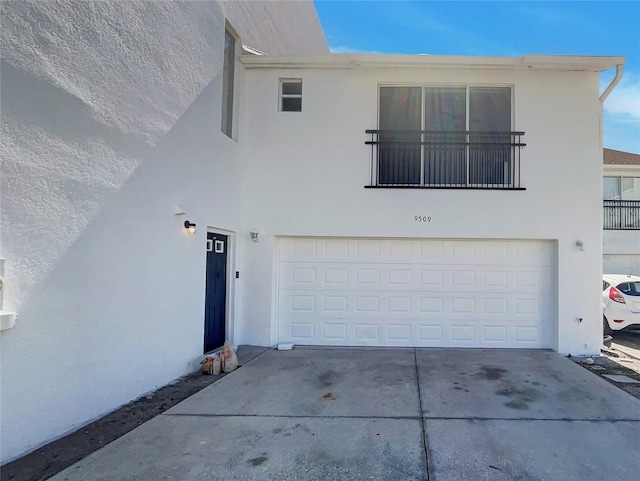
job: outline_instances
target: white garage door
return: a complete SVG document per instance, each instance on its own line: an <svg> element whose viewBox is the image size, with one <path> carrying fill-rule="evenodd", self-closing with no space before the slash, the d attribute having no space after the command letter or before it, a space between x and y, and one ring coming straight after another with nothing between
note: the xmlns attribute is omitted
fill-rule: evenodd
<svg viewBox="0 0 640 481"><path fill-rule="evenodd" d="M496 347L553 348L555 344L555 288L554 243L542 241L486 241L329 238L280 238L278 253L278 294L277 305L278 341L307 345Z"/></svg>
<svg viewBox="0 0 640 481"><path fill-rule="evenodd" d="M609 254L603 256L603 272L606 274L627 274L640 275L640 255Z"/></svg>

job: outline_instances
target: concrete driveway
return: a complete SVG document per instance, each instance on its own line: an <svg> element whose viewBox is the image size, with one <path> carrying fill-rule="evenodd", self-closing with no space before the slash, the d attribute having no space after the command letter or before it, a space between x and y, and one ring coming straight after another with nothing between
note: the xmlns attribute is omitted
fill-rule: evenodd
<svg viewBox="0 0 640 481"><path fill-rule="evenodd" d="M386 480L462 481L467 480L637 480L640 469L640 401L554 352L513 350L297 348L286 352L268 350L230 375L55 476L52 480Z"/></svg>

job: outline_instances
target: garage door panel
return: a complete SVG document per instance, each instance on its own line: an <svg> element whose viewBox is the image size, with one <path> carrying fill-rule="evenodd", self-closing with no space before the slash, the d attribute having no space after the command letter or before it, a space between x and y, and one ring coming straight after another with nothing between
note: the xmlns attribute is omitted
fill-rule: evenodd
<svg viewBox="0 0 640 481"><path fill-rule="evenodd" d="M547 266L529 267L507 266L497 269L493 266L461 266L452 264L440 265L412 265L372 263L357 263L343 264L332 262L313 264L309 263L281 262L279 270L280 289L331 289L337 287L348 290L375 290L379 289L404 290L472 291L519 292L552 292L554 284L554 273L552 268Z"/></svg>
<svg viewBox="0 0 640 481"><path fill-rule="evenodd" d="M301 322L297 320L293 320L288 325L289 329L285 332L282 332L281 335L287 338L306 344L315 344L317 340L315 331L316 327L316 323L312 322Z"/></svg>
<svg viewBox="0 0 640 481"><path fill-rule="evenodd" d="M317 291L311 290L280 290L280 313L289 318L294 318L306 315L316 318L356 317L362 315L372 318L387 318L392 317L418 319L467 319L488 318L492 321L518 319L525 321L539 319L550 321L552 317L552 295L543 293L532 295L524 293L471 293L463 294L448 292L416 292L372 290L368 291L343 291L337 290Z"/></svg>
<svg viewBox="0 0 640 481"><path fill-rule="evenodd" d="M540 347L540 330L532 326L479 325L471 323L454 322L449 325L420 323L416 324L405 322L375 322L367 321L350 323L331 320L320 326L312 323L296 322L292 323L289 335L299 344L322 345L377 346L460 347L510 347L533 348Z"/></svg>
<svg viewBox="0 0 640 481"><path fill-rule="evenodd" d="M282 238L279 243L278 292L278 338L280 342L291 341L301 344L335 345L515 347L553 347L555 291L554 245L550 242L530 241L411 240L401 239L310 239Z"/></svg>
<svg viewBox="0 0 640 481"><path fill-rule="evenodd" d="M344 239L328 238L324 239L292 238L280 238L279 247L279 258L281 262L291 261L300 262L339 262L356 263L360 262L405 263L412 263L423 260L433 264L446 264L463 265L471 262L477 265L502 265L537 266L542 265L553 266L553 244L530 241L513 241L509 243L504 241L430 240L384 239Z"/></svg>
<svg viewBox="0 0 640 481"><path fill-rule="evenodd" d="M469 322L453 322L449 325L418 323L380 321L376 323L370 320L358 322L342 322L331 320L319 325L312 323L292 322L288 334L297 344L320 345L380 346L456 347L510 347L533 348L540 347L540 330L533 326L480 325Z"/></svg>
<svg viewBox="0 0 640 481"><path fill-rule="evenodd" d="M489 294L483 293L428 292L412 291L385 291L381 290L353 291L328 290L317 291L311 290L280 290L280 307L284 314L306 312L329 315L333 313L354 313L361 312L411 316L418 318L427 317L432 314L438 316L446 315L450 317L456 313L460 315L471 314L488 315L492 318L499 318L509 316L525 319L541 317L548 319L552 316L553 298L552 293L509 293L493 292Z"/></svg>

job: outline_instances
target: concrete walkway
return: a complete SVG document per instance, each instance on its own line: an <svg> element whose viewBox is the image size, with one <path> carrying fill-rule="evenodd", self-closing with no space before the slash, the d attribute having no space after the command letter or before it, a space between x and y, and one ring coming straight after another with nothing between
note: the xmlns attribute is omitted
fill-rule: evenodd
<svg viewBox="0 0 640 481"><path fill-rule="evenodd" d="M57 481L68 480L386 480L474 481L479 480L637 480L640 469L640 401L552 351L499 350L300 348L284 352L268 350L235 372L50 479Z"/></svg>

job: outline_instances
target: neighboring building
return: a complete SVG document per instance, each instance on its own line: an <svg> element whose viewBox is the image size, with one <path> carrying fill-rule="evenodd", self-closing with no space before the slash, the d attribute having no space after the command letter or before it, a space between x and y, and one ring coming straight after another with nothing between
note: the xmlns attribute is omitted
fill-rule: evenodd
<svg viewBox="0 0 640 481"><path fill-rule="evenodd" d="M238 128L244 117L244 68L236 61L243 49L274 54L325 54L329 51L312 1L175 2L59 0L2 2L2 206L1 256L6 258L3 314L17 313L17 319L3 315L1 338L1 459L3 463L178 377L195 370L203 350L204 242L208 224L232 232L241 232L242 145L249 137ZM198 223L195 236L182 227L185 219ZM188 215L173 215L178 205ZM227 314L234 319L233 302Z"/></svg>
<svg viewBox="0 0 640 481"><path fill-rule="evenodd" d="M601 102L598 98L599 72L625 62L622 57L527 56L521 57L461 57L329 54L311 2L171 2L75 3L4 3L3 8L2 122L3 136L2 252L6 258L5 310L19 313L15 326L2 331L2 460L7 460L197 368L202 353L229 338L236 344L274 345L279 342L316 345L525 348L548 348L572 355L598 353L602 342L600 287L602 259L601 203L593 194L602 183ZM244 42L246 51L271 55L237 55Z"/></svg>
<svg viewBox="0 0 640 481"><path fill-rule="evenodd" d="M603 273L631 274L640 275L640 155L604 148L603 153L604 166L603 173L604 178L603 187L603 209L604 213L603 222Z"/></svg>

